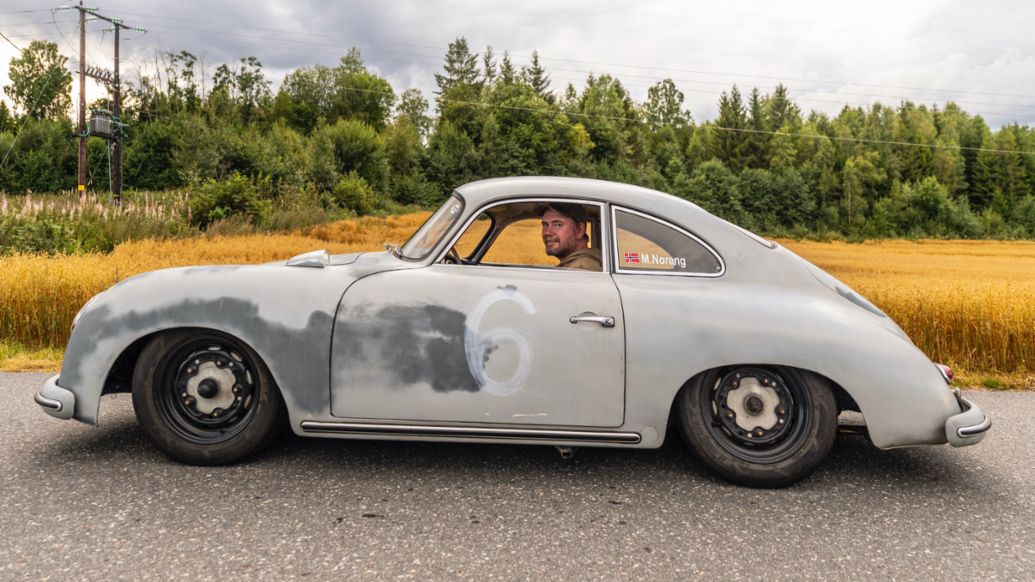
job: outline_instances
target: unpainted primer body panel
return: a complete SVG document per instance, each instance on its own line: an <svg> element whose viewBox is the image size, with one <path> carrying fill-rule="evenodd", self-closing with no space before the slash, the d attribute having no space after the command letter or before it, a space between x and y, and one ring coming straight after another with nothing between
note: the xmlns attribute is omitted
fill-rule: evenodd
<svg viewBox="0 0 1035 582"><path fill-rule="evenodd" d="M609 274L580 271L435 264L426 268L373 275L356 282L346 293L337 317L332 353L332 410L335 416L356 419L383 419L404 421L490 423L615 427L622 425L624 402L624 329L617 290ZM572 324L569 317L581 314L614 316L613 328L590 322Z"/></svg>
<svg viewBox="0 0 1035 582"><path fill-rule="evenodd" d="M415 267L385 253L373 253L359 256L348 266L322 268L286 267L281 263L264 265L175 268L144 273L121 282L101 294L82 314L67 347L58 384L76 393L75 419L96 424L100 397L107 375L118 356L135 341L154 332L181 327L207 328L225 332L249 344L265 362L280 387L291 417L329 416L328 387L330 339L336 309L344 289L362 275L394 268L405 269Z"/></svg>

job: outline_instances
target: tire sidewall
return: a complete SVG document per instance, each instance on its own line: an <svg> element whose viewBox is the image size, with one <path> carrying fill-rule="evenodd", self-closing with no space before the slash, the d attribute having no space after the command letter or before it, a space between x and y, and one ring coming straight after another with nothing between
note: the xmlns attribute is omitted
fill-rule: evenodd
<svg viewBox="0 0 1035 582"><path fill-rule="evenodd" d="M827 383L816 375L791 368L769 368L787 381L800 382L809 395L809 425L802 444L789 458L773 463L754 463L738 458L718 444L707 426L712 413L701 410L702 391L708 390L724 374L724 370L713 370L697 376L680 391L677 404L680 423L680 432L687 446L712 469L731 482L754 487L782 487L790 485L810 475L827 455L832 447L836 435L837 419L836 401Z"/></svg>
<svg viewBox="0 0 1035 582"><path fill-rule="evenodd" d="M234 463L256 452L269 444L278 433L284 418L282 399L265 364L249 346L227 334L205 329L185 329L163 333L152 340L141 353L133 373L132 396L135 414L143 430L159 449L176 461L194 465L220 465ZM210 444L201 444L188 441L175 432L158 409L158 392L164 388L157 386L162 369L169 364L168 359L185 342L199 336L210 336L245 354L249 358L255 374L256 398L254 414L245 421L248 425L228 440Z"/></svg>

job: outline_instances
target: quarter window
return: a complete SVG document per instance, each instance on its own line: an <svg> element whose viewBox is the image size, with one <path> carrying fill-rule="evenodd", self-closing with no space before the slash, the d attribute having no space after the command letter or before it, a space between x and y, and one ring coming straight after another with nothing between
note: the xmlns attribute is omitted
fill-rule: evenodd
<svg viewBox="0 0 1035 582"><path fill-rule="evenodd" d="M650 272L674 274L693 274L716 275L722 273L722 264L716 254L694 237L661 222L636 213L615 209L616 246L617 250L616 264L618 272Z"/></svg>

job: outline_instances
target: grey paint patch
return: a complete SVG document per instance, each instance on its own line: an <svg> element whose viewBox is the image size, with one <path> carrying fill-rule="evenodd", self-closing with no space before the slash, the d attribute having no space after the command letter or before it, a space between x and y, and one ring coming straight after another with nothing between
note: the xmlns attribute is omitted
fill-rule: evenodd
<svg viewBox="0 0 1035 582"><path fill-rule="evenodd" d="M465 348L466 316L461 312L434 305L425 304L372 308L368 303L354 308L340 320L336 341L342 341L346 362L342 363L347 370L354 366L363 366L370 362L383 361L393 364L384 368L391 377L391 385L410 385L425 383L437 392L467 391L476 393L481 388L468 365ZM482 356L486 363L495 346L489 345Z"/></svg>

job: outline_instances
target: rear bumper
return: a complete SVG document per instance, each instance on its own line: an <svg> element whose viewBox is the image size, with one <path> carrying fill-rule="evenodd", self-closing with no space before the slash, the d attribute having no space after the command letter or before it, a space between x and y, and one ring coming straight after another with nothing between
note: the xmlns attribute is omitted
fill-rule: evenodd
<svg viewBox="0 0 1035 582"><path fill-rule="evenodd" d="M64 419L69 419L73 418L75 410L75 394L72 392L58 385L59 376L55 375L47 379L43 387L34 395L34 401L47 413L57 418Z"/></svg>
<svg viewBox="0 0 1035 582"><path fill-rule="evenodd" d="M945 427L946 438L949 444L955 447L962 447L976 444L982 440L987 432L991 427L991 421L978 406L961 396L960 392L956 389L955 394L962 413L950 417L946 420Z"/></svg>

